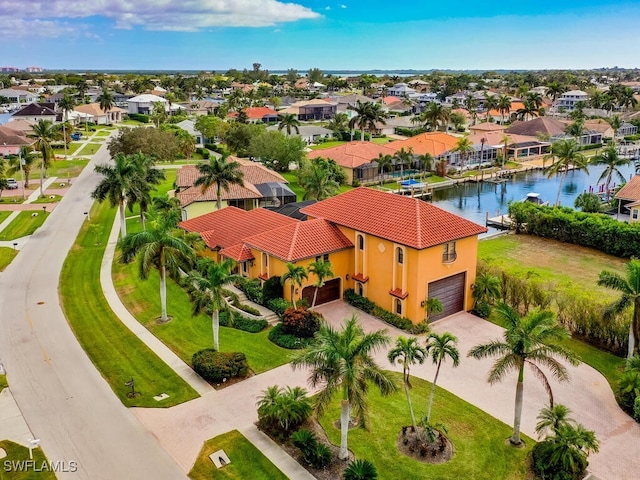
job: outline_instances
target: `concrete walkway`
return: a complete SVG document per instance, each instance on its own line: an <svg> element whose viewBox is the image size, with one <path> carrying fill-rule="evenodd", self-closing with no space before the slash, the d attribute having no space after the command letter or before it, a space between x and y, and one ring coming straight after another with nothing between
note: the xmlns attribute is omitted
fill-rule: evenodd
<svg viewBox="0 0 640 480"><path fill-rule="evenodd" d="M0 439L6 439L27 447L29 439L33 439L34 437L22 415L22 414L9 388L4 388L0 394Z"/></svg>
<svg viewBox="0 0 640 480"><path fill-rule="evenodd" d="M126 326L193 388L201 395L214 391L212 387L196 373L162 342L137 321L130 313L122 303L115 289L111 273L114 256L120 228L120 218L117 214L109 236L102 263L100 275L102 289L109 305L112 310Z"/></svg>

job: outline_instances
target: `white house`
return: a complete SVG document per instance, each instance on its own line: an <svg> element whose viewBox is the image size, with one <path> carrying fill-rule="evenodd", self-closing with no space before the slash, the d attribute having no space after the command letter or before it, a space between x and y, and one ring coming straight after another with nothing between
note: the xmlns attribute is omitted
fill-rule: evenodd
<svg viewBox="0 0 640 480"><path fill-rule="evenodd" d="M292 126L291 133L292 136L299 136L308 144L316 143L320 138L331 138L333 133L332 131L321 126L313 125L300 125L298 128L298 133ZM279 126L274 125L267 128L268 131L277 131ZM287 131L285 127L280 131L287 136Z"/></svg>
<svg viewBox="0 0 640 480"><path fill-rule="evenodd" d="M11 88L4 88L0 90L0 97L4 97L8 99L10 105L26 104L38 101L38 94L35 94L29 91L13 89Z"/></svg>
<svg viewBox="0 0 640 480"><path fill-rule="evenodd" d="M415 89L409 87L407 83L399 83L387 89L387 96L393 96L401 98L406 96L407 97L413 97L417 93Z"/></svg>
<svg viewBox="0 0 640 480"><path fill-rule="evenodd" d="M158 102L162 103L165 107L165 111L169 111L169 106L167 100L159 96L151 94L143 94L129 99L128 102L127 109L128 113L141 114L150 114L153 112L154 104Z"/></svg>
<svg viewBox="0 0 640 480"><path fill-rule="evenodd" d="M589 97L588 93L580 90L572 90L562 94L558 100L555 105L558 108L562 108L567 111L571 111L575 109L575 107L578 102L582 102L586 103L589 101Z"/></svg>
<svg viewBox="0 0 640 480"><path fill-rule="evenodd" d="M195 138L196 142L196 147L204 147L204 139L203 134L199 131L195 129L195 122L187 119L180 122L175 125L179 127L186 131Z"/></svg>

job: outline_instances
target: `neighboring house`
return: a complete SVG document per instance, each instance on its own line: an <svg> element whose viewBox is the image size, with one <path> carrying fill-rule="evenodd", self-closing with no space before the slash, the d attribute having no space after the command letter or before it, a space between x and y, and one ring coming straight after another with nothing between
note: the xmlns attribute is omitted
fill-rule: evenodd
<svg viewBox="0 0 640 480"><path fill-rule="evenodd" d="M416 95L416 90L410 87L409 87L407 83L396 83L393 87L389 87L387 91L388 96L392 96L400 98L407 96L407 97L411 97Z"/></svg>
<svg viewBox="0 0 640 480"><path fill-rule="evenodd" d="M278 113L283 114L293 114L297 116L298 120L328 120L333 118L337 112L337 103L319 99L313 99L315 100L299 101L294 103Z"/></svg>
<svg viewBox="0 0 640 480"><path fill-rule="evenodd" d="M323 138L332 138L333 132L325 127L314 125L298 125L298 133L292 126L291 135L301 137L303 141L308 144L312 144L316 143ZM275 125L267 127L267 131L277 131L279 127ZM287 135L286 127L279 131Z"/></svg>
<svg viewBox="0 0 640 480"><path fill-rule="evenodd" d="M589 93L579 90L572 90L562 94L555 104L555 107L564 109L566 111L570 111L574 110L578 102L588 103L589 99Z"/></svg>
<svg viewBox="0 0 640 480"><path fill-rule="evenodd" d="M613 139L614 133L613 129L607 121L602 119L594 119L592 120L585 120L584 125L585 129L591 131L596 131L601 133L603 138ZM627 122L623 122L617 132L617 137L619 138L630 135L635 135L638 131L638 127Z"/></svg>
<svg viewBox="0 0 640 480"><path fill-rule="evenodd" d="M221 199L223 207L230 205L245 210L250 210L261 207L278 208L288 203L296 202L296 196L287 185L287 181L279 174L258 163L236 158L230 156L230 161L234 160L240 162L243 175L243 185L232 185L228 191L223 190ZM176 196L179 200L182 210L182 219L187 220L217 210L217 194L215 185L211 187L202 194L201 187L194 186L195 180L201 176L195 165L187 165L178 170L176 182Z"/></svg>
<svg viewBox="0 0 640 480"><path fill-rule="evenodd" d="M507 138L506 159L514 159L520 161L528 158L546 154L550 152L551 143L533 136L506 133L497 129L496 131L489 131L470 133L469 138L473 143L477 153L476 157L478 157L480 151L483 151L483 162L492 161L496 160L499 154L504 155L505 145L504 139ZM485 146L481 149L483 138Z"/></svg>
<svg viewBox="0 0 640 480"><path fill-rule="evenodd" d="M277 122L279 117L277 111L267 107L250 107L243 110L247 115L249 121L258 123L261 122L266 123L270 123ZM239 112L232 112L228 114L228 118L236 118Z"/></svg>
<svg viewBox="0 0 640 480"><path fill-rule="evenodd" d="M99 103L93 103L75 106L74 110L83 114L83 121L89 121L101 125L122 122L123 116L127 111L121 108L115 106L105 112L101 107Z"/></svg>
<svg viewBox="0 0 640 480"><path fill-rule="evenodd" d="M504 131L507 127L495 123L489 122L480 123L470 126L469 129L471 134L483 133L490 132L500 132Z"/></svg>
<svg viewBox="0 0 640 480"><path fill-rule="evenodd" d="M195 138L196 142L196 147L204 147L204 138L201 132L195 129L195 121L186 119L180 122L175 125L179 127L186 131Z"/></svg>
<svg viewBox="0 0 640 480"><path fill-rule="evenodd" d="M353 118L357 114L348 107L355 107L358 101L362 103L373 102L374 100L369 97L357 94L349 94L340 96L330 97L329 100L337 104L336 109L336 113L346 113L349 119Z"/></svg>
<svg viewBox="0 0 640 480"><path fill-rule="evenodd" d="M127 103L127 109L128 113L139 114L151 114L153 111L155 103L159 102L164 105L165 111L169 112L169 106L167 100L159 96L151 94L142 94L129 99Z"/></svg>
<svg viewBox="0 0 640 480"><path fill-rule="evenodd" d="M184 109L188 115L200 116L201 115L206 115L214 113L221 103L225 102L222 100L197 100L190 102L182 103L181 105L182 109Z"/></svg>
<svg viewBox="0 0 640 480"><path fill-rule="evenodd" d="M10 155L14 155L18 154L22 146L32 145L35 141L16 131L11 129L6 126L0 126L0 156Z"/></svg>
<svg viewBox="0 0 640 480"><path fill-rule="evenodd" d="M426 132L403 140L399 140L391 142L385 146L393 149L396 152L404 148L405 152L411 150L415 156L429 154L435 158L441 157L455 147L460 138L443 132Z"/></svg>
<svg viewBox="0 0 640 480"><path fill-rule="evenodd" d="M629 214L630 216L629 222L632 223L640 222L640 175L634 175L615 195L615 199L619 200L618 205L618 213Z"/></svg>
<svg viewBox="0 0 640 480"><path fill-rule="evenodd" d="M6 97L9 101L9 105L15 105L28 103L37 102L39 96L29 91L18 89L9 88L0 89L0 97Z"/></svg>
<svg viewBox="0 0 640 480"><path fill-rule="evenodd" d="M549 140L553 143L560 140L570 139L574 138L566 133L567 128L571 122L563 121L545 116L543 117L538 117L528 121L516 121L504 131L509 134L527 135L525 136L536 137L545 141ZM602 143L603 137L602 132L588 129L585 124L584 134L574 139L581 145L590 145Z"/></svg>
<svg viewBox="0 0 640 480"><path fill-rule="evenodd" d="M16 131L20 134L27 137L33 132L32 127L33 129L33 123L26 120L19 119L21 120L10 119L10 121L3 126L15 131Z"/></svg>
<svg viewBox="0 0 640 480"><path fill-rule="evenodd" d="M351 185L354 181L365 182L371 182L376 181L379 177L378 163L375 160L381 155L394 155L397 149L391 148L387 145L378 145L371 142L361 141L353 141L335 147L309 152L307 156L311 159L320 157L334 160L344 171L346 178L345 182Z"/></svg>
<svg viewBox="0 0 640 480"><path fill-rule="evenodd" d="M410 120L413 118L409 116L398 116L386 119L384 124L381 122L376 122L375 127L375 133L381 135L392 135L396 133L396 128L414 129L418 126Z"/></svg>
<svg viewBox="0 0 640 480"><path fill-rule="evenodd" d="M12 117L13 120L27 120L35 123L41 120L48 120L55 123L57 120L61 120L62 115L53 110L53 108L43 104L35 103L31 103L13 114Z"/></svg>

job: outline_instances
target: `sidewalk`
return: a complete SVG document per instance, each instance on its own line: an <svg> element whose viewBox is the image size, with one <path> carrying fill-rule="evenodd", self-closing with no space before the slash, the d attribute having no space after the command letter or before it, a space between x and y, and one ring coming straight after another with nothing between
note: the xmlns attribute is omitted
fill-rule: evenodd
<svg viewBox="0 0 640 480"><path fill-rule="evenodd" d="M4 388L0 394L0 440L9 440L24 446L28 446L27 444L29 439L33 439L34 437L22 415L22 414L9 388Z"/></svg>

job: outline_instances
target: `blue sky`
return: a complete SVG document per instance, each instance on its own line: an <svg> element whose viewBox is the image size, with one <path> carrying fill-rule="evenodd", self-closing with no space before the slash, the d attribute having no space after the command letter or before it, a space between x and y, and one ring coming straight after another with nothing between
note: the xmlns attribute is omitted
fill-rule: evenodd
<svg viewBox="0 0 640 480"><path fill-rule="evenodd" d="M640 2L600 0L563 1L509 2L494 0L445 2L397 0L393 1L371 0L152 0L29 0L26 8L24 0L0 0L0 46L0 64L23 67L35 65L51 68L84 69L186 69L223 71L229 68L250 68L254 61L271 70L291 68L303 70L313 67L324 69L510 69L624 67L640 67L640 28Z"/></svg>

